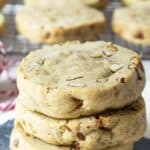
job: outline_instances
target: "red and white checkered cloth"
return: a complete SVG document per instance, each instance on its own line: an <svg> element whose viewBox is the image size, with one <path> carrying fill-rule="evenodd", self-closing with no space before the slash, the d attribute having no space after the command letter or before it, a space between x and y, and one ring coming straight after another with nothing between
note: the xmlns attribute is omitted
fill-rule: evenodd
<svg viewBox="0 0 150 150"><path fill-rule="evenodd" d="M0 112L3 112L8 111L14 109L15 105L15 101L14 100L15 98L18 94L18 92L16 84L16 68L19 61L17 57L6 56L6 52L3 44L0 40Z"/></svg>

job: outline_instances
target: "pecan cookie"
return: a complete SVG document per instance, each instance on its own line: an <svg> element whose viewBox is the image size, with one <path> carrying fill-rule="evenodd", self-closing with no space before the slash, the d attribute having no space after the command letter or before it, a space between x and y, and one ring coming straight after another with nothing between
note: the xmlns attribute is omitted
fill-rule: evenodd
<svg viewBox="0 0 150 150"><path fill-rule="evenodd" d="M53 0L24 0L24 4L27 5L33 5L31 6L36 5L46 4L46 5L50 4L54 4L54 3L56 4L65 3L67 4L69 2L74 3L74 2L78 3L82 3L83 4L94 8L103 9L107 4L108 0L74 0L76 1L68 0L61 0L57 1Z"/></svg>
<svg viewBox="0 0 150 150"><path fill-rule="evenodd" d="M14 129L12 132L10 143L10 149L13 150L84 150L86 149L82 149L76 144L75 144L69 147L70 146L58 146L49 144L39 140L39 139L36 138L25 133L21 128L16 128L18 129ZM102 150L132 150L133 148L133 144L125 144L127 145L123 145L107 148ZM98 149L93 149L96 150L100 150Z"/></svg>
<svg viewBox="0 0 150 150"><path fill-rule="evenodd" d="M47 143L57 145L65 145L70 146L75 143L79 144L81 149L86 149L91 150L94 146L94 150L103 149L117 145L121 145L129 143L133 143L139 140L144 135L146 126L145 108L144 101L141 97L138 100L129 106L118 110L108 111L102 114L98 114L94 116L84 117L75 119L65 120L59 120L48 117L43 115L39 113L33 112L27 109L20 103L20 99L17 100L16 111L16 117L15 126L16 128L21 127L27 133ZM40 123L40 125L37 124Z"/></svg>
<svg viewBox="0 0 150 150"><path fill-rule="evenodd" d="M62 45L51 46L47 49L38 50L29 54L28 56L23 59L18 69L18 75L17 82L22 103L30 109L47 115L56 118L74 118L99 113L105 110L110 109L120 108L133 102L140 96L145 84L145 76L140 57L134 52L125 48L109 43L98 41L96 42L89 42L83 43L75 42Z"/></svg>
<svg viewBox="0 0 150 150"><path fill-rule="evenodd" d="M25 37L30 40L35 42L44 43L62 43L68 41L80 40L81 41L89 41L93 40L98 39L99 36L103 29L105 20L103 13L97 10L81 5L76 5L78 4L71 5L69 2L66 6L65 4L59 5L50 5L46 7L37 5L39 6L27 6L22 8L16 15L16 23L18 31Z"/></svg>
<svg viewBox="0 0 150 150"><path fill-rule="evenodd" d="M150 11L150 1L148 2L139 3L129 6L130 7L119 8L115 10L113 15L112 22L112 29L114 32L115 33L124 39L130 42L136 43L137 44L150 45L150 15L149 17Z"/></svg>

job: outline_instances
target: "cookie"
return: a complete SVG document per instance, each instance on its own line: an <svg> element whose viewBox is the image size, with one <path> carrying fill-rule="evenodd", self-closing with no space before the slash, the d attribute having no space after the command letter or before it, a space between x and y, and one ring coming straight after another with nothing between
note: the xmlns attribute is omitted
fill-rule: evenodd
<svg viewBox="0 0 150 150"><path fill-rule="evenodd" d="M26 56L18 67L17 82L22 103L28 108L55 118L74 118L87 115L96 114L108 109L120 108L133 102L139 97L144 87L145 81L145 76L139 55L134 52L125 48L106 42L98 41L96 42L90 42L82 43L76 42L52 46L47 49L38 50L30 53L27 57Z"/></svg>
<svg viewBox="0 0 150 150"><path fill-rule="evenodd" d="M2 8L6 2L6 0L0 0L0 8Z"/></svg>
<svg viewBox="0 0 150 150"><path fill-rule="evenodd" d="M82 150L84 149L80 149L78 145L75 144L70 147L64 146L59 146L48 144L42 141L40 141L40 140L25 133L21 128L16 128L18 129L14 129L12 132L10 143L10 149L13 150L44 150L42 149L47 150L80 150L78 149ZM104 149L105 150L132 150L133 148L133 144L125 144L127 145L122 145L110 148ZM96 150L100 150L98 149L93 149Z"/></svg>
<svg viewBox="0 0 150 150"><path fill-rule="evenodd" d="M4 16L1 14L0 15L0 32L1 34L4 30L4 26L5 22Z"/></svg>
<svg viewBox="0 0 150 150"><path fill-rule="evenodd" d="M62 43L68 41L80 40L81 41L89 41L93 40L98 39L99 36L103 29L105 20L103 13L99 11L82 5L78 5L74 4L74 5L68 3L67 5L61 4L63 5L51 5L47 7L37 6L28 6L24 7L17 13L16 18L16 22L17 28L20 34L21 34L26 38L34 42L45 43L51 44L54 43Z"/></svg>
<svg viewBox="0 0 150 150"><path fill-rule="evenodd" d="M79 3L83 3L83 4L94 8L103 9L107 4L108 0L75 0L75 2ZM71 0L61 0L57 1L53 0L43 0L45 1L41 0L24 0L24 4L27 5L31 5L29 6L33 5L31 6L36 5L47 4L45 5L50 4L56 3L54 4L59 3L63 3L74 2Z"/></svg>
<svg viewBox="0 0 150 150"><path fill-rule="evenodd" d="M135 3L150 1L148 0L122 0L124 4L128 6L128 5L137 4Z"/></svg>
<svg viewBox="0 0 150 150"><path fill-rule="evenodd" d="M130 42L137 44L150 45L150 16L149 18L150 10L150 1L148 2L138 3L134 5L132 5L128 7L119 8L115 10L113 15L112 22L112 29L114 32L115 33L124 39Z"/></svg>
<svg viewBox="0 0 150 150"><path fill-rule="evenodd" d="M108 147L112 147L116 145L122 145L131 142L133 143L139 140L144 134L146 126L145 107L143 99L139 98L136 102L127 107L118 110L105 112L105 113L93 116L74 119L68 120L59 120L47 117L39 113L33 112L28 110L21 104L19 98L17 101L15 126L16 128L21 127L27 133L34 136L47 143L57 145L65 145L70 146L75 143L79 144L81 149L87 149L91 150L94 146L95 149L104 149ZM37 124L40 123L40 125Z"/></svg>

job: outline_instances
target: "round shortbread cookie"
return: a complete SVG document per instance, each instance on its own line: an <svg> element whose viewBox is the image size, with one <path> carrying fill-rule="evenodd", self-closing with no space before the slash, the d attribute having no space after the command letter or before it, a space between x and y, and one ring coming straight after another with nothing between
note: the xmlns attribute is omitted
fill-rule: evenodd
<svg viewBox="0 0 150 150"><path fill-rule="evenodd" d="M129 6L130 7L119 8L115 10L113 15L112 22L112 30L121 37L126 40L137 44L150 45L150 16L149 18L150 10L150 1L148 2L139 3Z"/></svg>
<svg viewBox="0 0 150 150"><path fill-rule="evenodd" d="M24 0L24 4L27 5L31 6L36 5L47 4L45 5L56 3L63 3L74 2L74 1L70 0L61 0L57 1L53 0ZM76 2L85 4L85 5L96 8L101 9L103 9L107 4L108 0L75 0L75 3Z"/></svg>
<svg viewBox="0 0 150 150"><path fill-rule="evenodd" d="M58 5L56 4L47 6L49 7L35 6L27 6L22 8L16 15L16 23L18 31L25 37L30 40L35 42L44 43L62 43L68 41L80 40L81 41L88 41L97 39L103 29L105 20L103 13L99 11L92 8L86 7L82 5L77 5L76 3L73 5L69 3L66 5L62 4Z"/></svg>
<svg viewBox="0 0 150 150"><path fill-rule="evenodd" d="M4 30L5 20L3 15L1 13L0 16L0 32L1 34Z"/></svg>
<svg viewBox="0 0 150 150"><path fill-rule="evenodd" d="M150 1L150 0L122 0L125 5L130 5L135 4L141 2L145 2Z"/></svg>
<svg viewBox="0 0 150 150"><path fill-rule="evenodd" d="M109 111L105 113L93 116L74 119L68 120L59 120L51 118L35 112L32 112L24 107L20 102L19 99L17 100L16 111L16 117L15 126L16 128L21 127L25 132L38 138L41 140L46 142L50 144L59 145L65 145L70 146L74 143L80 144L81 149L87 149L91 150L94 146L96 150L97 149L104 149L108 147L112 147L116 145L121 145L129 143L133 143L139 140L144 135L146 127L146 120L144 100L140 97L138 100L129 106L118 110L113 111ZM37 124L40 123L40 125Z"/></svg>
<svg viewBox="0 0 150 150"><path fill-rule="evenodd" d="M36 138L28 135L29 134L25 134L25 132L20 128L16 128L18 129L14 129L12 132L10 143L10 149L13 150L84 150L79 147L79 146L75 144L70 147L64 146L59 146L48 144L44 142L43 142ZM111 148L103 149L106 150L132 150L133 148L133 144L129 144L125 145L122 145ZM100 149L95 149L94 150L98 150ZM94 149L92 148L92 150ZM91 150L90 148L89 150Z"/></svg>
<svg viewBox="0 0 150 150"><path fill-rule="evenodd" d="M22 61L18 69L17 82L22 103L30 109L56 118L72 118L99 113L107 109L121 108L133 102L140 96L145 84L145 77L142 65L139 57L136 53L129 50L125 48L105 42L98 41L96 42L89 42L82 44L78 43L70 43L60 46L58 45L50 47L47 49L39 50L32 52L26 57Z"/></svg>

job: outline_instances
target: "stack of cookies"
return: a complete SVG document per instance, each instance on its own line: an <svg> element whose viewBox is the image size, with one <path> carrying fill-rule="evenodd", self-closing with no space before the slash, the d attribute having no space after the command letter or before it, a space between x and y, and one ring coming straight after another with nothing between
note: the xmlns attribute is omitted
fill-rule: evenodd
<svg viewBox="0 0 150 150"><path fill-rule="evenodd" d="M53 46L47 49L39 50L32 52L26 57L22 61L18 69L18 75L17 82L19 90L19 95L16 104L16 119L14 125L14 129L12 132L10 146L11 150L132 150L134 142L138 141L144 134L146 126L145 108L144 101L141 95L145 82L145 77L143 68L139 56L134 52L127 49L111 43L99 42L90 42L82 43L76 42Z"/></svg>

